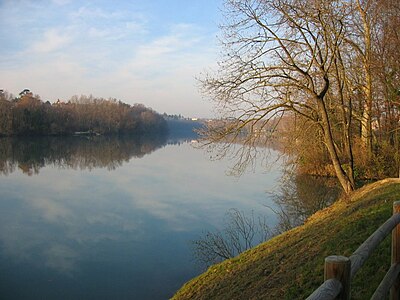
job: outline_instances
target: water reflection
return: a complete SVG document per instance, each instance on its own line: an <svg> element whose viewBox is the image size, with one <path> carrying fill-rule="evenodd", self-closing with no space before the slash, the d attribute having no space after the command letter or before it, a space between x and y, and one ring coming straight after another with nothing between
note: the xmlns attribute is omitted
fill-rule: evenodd
<svg viewBox="0 0 400 300"><path fill-rule="evenodd" d="M146 139L139 141L125 137L117 139L102 137L85 138L79 137L56 138L0 139L2 174L9 174L0 178L0 296L9 299L168 299L184 282L201 272L192 261L189 242L197 237L201 231L218 227L227 209L256 210L262 209L265 202L265 189L272 189L281 173L279 168L263 173L250 173L238 178L223 176L231 163L223 160L214 162L209 161L207 154L192 147L187 143L173 142L164 147L165 140Z"/></svg>
<svg viewBox="0 0 400 300"><path fill-rule="evenodd" d="M167 141L166 136L151 135L151 136L90 136L48 137L8 138L0 138L0 174L9 175L17 169L30 176L34 174L38 174L40 169L48 165L52 165L62 168L68 168L84 170L91 170L94 168L106 168L109 170L113 170L121 166L124 162L128 162L133 157L140 158L165 145Z"/></svg>
<svg viewBox="0 0 400 300"><path fill-rule="evenodd" d="M339 195L341 190L336 179L304 174L286 173L281 179L278 190L273 195L274 202L277 206L273 209L278 216L277 232L282 232L290 229L303 223L306 219L317 211L327 207L335 201Z"/></svg>
<svg viewBox="0 0 400 300"><path fill-rule="evenodd" d="M277 223L272 227L269 221L271 217L262 215L255 216L253 211L249 212L240 211L231 209L227 213L226 223L219 230L206 231L197 239L192 241L193 245L193 257L198 261L201 266L208 267L212 264L233 257L257 244L265 241L273 236L289 230L304 223L307 218L316 212L332 204L337 198L341 190L337 180L333 178L328 178L290 172L286 171L281 178L277 190L267 193L267 196L272 196L272 203L269 197L265 204L277 217Z"/></svg>

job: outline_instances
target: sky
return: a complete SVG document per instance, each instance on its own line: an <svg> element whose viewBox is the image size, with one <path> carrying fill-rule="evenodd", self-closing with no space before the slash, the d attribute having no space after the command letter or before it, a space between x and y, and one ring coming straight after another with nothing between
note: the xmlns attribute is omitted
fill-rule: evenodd
<svg viewBox="0 0 400 300"><path fill-rule="evenodd" d="M209 70L215 68L219 53L217 38L221 21L222 0L116 0L112 1L92 0L0 0L0 88L16 95L26 87L46 101L67 100L74 95L91 95L106 98L112 97L129 104L140 103L161 113L181 114L187 117L214 117L211 101L201 95L197 78Z"/></svg>

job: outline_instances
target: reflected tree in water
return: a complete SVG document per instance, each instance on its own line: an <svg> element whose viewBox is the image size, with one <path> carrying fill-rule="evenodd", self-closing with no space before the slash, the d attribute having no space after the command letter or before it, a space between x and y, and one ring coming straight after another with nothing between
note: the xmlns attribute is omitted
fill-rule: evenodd
<svg viewBox="0 0 400 300"><path fill-rule="evenodd" d="M278 221L274 228L265 215L259 215L255 216L254 212L247 214L234 208L228 211L222 229L211 231L206 231L198 240L192 241L193 253L196 260L201 264L207 266L214 264L233 257L267 240L273 236L291 229L304 223L308 217L317 211L328 206L336 200L341 190L337 180L333 178L320 177L302 174L286 173L282 178L278 191L270 194L273 200L273 205L264 205L269 209L273 211L278 217Z"/></svg>
<svg viewBox="0 0 400 300"><path fill-rule="evenodd" d="M39 174L39 170L47 165L54 165L60 168L66 168L86 170L91 170L95 168L105 168L112 171L132 158L140 158L152 152L166 144L167 140L166 135L147 135L145 136L116 136L50 137L12 138L0 138L0 174L8 175L18 169L28 175Z"/></svg>
<svg viewBox="0 0 400 300"><path fill-rule="evenodd" d="M332 178L323 177L304 174L297 174L288 172L282 177L278 191L271 193L274 201L274 207L270 205L266 206L273 211L278 217L278 223L274 230L276 234L289 230L304 223L308 217L317 211L322 209L328 206L336 200L340 193L340 188L336 179Z"/></svg>
<svg viewBox="0 0 400 300"><path fill-rule="evenodd" d="M266 217L261 215L255 216L253 210L250 214L234 209L230 209L226 214L222 230L208 231L203 234L199 239L192 241L193 253L196 260L202 265L208 266L233 257L255 246L271 237L271 233L270 228L267 224Z"/></svg>

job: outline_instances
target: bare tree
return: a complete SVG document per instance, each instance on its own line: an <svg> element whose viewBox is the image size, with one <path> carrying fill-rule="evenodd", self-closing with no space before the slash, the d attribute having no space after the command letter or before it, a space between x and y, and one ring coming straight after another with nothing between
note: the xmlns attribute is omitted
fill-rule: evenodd
<svg viewBox="0 0 400 300"><path fill-rule="evenodd" d="M395 156L398 170L397 175L400 175L400 143L399 139L400 103L400 57L399 53L400 43L400 35L398 29L400 25L400 5L399 1L393 0L381 0L374 13L378 21L377 27L374 33L374 62L376 78L374 83L377 87L376 96L380 101L375 101L376 116L380 132L377 138L377 142L381 144L386 143L392 147L392 156Z"/></svg>
<svg viewBox="0 0 400 300"><path fill-rule="evenodd" d="M258 134L269 127L272 121L289 112L307 119L318 126L323 134L324 142L336 174L344 191L348 193L354 189L353 173L345 170L339 154L344 151L335 141L332 108L344 105L328 94L333 89L332 84L336 79L334 69L340 53L340 47L344 40L344 28L343 21L347 7L339 1L320 0L316 1L284 0L228 0L226 3L228 23L222 27L225 34L223 38L224 57L216 74L208 74L202 81L203 91L214 100L221 113L222 118L229 121L224 126L210 127L205 136L210 143L225 141L230 145L240 137L245 146L252 147L261 139L269 138Z"/></svg>

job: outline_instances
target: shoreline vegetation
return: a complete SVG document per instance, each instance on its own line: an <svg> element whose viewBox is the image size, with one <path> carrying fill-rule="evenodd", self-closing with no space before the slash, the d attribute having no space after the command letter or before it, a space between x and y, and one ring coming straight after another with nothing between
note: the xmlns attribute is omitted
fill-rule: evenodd
<svg viewBox="0 0 400 300"><path fill-rule="evenodd" d="M331 173L336 176L344 192L349 194L358 188L356 184L359 179L398 177L400 170L399 100L400 94L400 69L398 49L400 45L400 37L395 29L400 23L400 2L391 0L371 1L319 1L315 2L282 0L278 2L270 0L226 0L222 10L224 14L220 26L220 45L221 55L215 67L203 73L199 79L201 91L214 105L216 111L227 120L226 126L210 126L206 132L208 140L217 143L227 138L233 144L244 129L249 132L244 141L247 146L264 143L272 137L270 128L281 127L286 140L285 149L293 154L296 166L307 173ZM221 150L226 152L228 145Z"/></svg>
<svg viewBox="0 0 400 300"><path fill-rule="evenodd" d="M47 135L51 136L74 135L99 135L122 134L167 134L168 130L168 125L163 116L151 109L141 104L130 105L114 99L97 98L92 96L74 96L69 100L65 102L60 100L54 103L47 102L42 101L40 97L25 89L16 97L3 91L0 92L0 136L34 136Z"/></svg>
<svg viewBox="0 0 400 300"><path fill-rule="evenodd" d="M342 196L330 206L317 212L308 218L304 224L275 237L233 258L211 266L207 271L183 285L172 298L173 300L194 299L306 299L323 281L323 264L325 256L334 255L340 255L349 256L382 224L392 215L392 204L400 198L400 179L394 178L389 178L369 184L359 189L348 196ZM390 235L380 245L352 281L352 299L369 299L381 281L390 265Z"/></svg>

